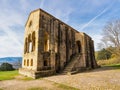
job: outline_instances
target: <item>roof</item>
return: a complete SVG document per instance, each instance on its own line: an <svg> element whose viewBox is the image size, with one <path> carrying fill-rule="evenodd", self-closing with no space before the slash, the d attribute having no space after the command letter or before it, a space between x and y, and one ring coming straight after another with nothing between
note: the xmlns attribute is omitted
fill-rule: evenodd
<svg viewBox="0 0 120 90"><path fill-rule="evenodd" d="M43 10L43 9L40 8L35 10L31 12L30 12L29 16L25 25L26 26L31 14L37 11L41 11L54 18L63 24L71 28L77 32L79 33L79 31L78 31L67 24L57 18ZM82 34L84 34L89 37L91 37L85 33Z"/></svg>

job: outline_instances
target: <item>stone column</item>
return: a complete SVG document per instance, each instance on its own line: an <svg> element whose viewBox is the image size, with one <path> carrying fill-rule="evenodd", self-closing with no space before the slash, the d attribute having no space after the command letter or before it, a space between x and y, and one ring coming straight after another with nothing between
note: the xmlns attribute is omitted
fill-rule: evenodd
<svg viewBox="0 0 120 90"><path fill-rule="evenodd" d="M54 25L54 18L51 18L50 32L50 55L51 67L54 71L55 69L55 38Z"/></svg>

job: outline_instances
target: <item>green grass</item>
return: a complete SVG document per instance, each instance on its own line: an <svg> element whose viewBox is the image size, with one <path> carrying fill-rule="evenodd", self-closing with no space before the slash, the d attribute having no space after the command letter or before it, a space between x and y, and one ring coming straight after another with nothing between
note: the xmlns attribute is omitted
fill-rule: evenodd
<svg viewBox="0 0 120 90"><path fill-rule="evenodd" d="M4 90L2 89L0 88L0 90Z"/></svg>
<svg viewBox="0 0 120 90"><path fill-rule="evenodd" d="M16 75L17 76L18 75L18 71L16 70L12 71L0 71L0 81L3 80L7 80L14 79Z"/></svg>
<svg viewBox="0 0 120 90"><path fill-rule="evenodd" d="M24 78L20 79L21 80L27 81L34 80L33 78L29 77L22 77Z"/></svg>
<svg viewBox="0 0 120 90"><path fill-rule="evenodd" d="M120 69L120 64L112 64L110 65L104 65L107 67L112 67L118 69Z"/></svg>

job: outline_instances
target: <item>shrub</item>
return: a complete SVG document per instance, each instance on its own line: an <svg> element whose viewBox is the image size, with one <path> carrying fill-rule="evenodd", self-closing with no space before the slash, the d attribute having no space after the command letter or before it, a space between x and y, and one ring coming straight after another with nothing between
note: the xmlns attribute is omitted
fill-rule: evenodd
<svg viewBox="0 0 120 90"><path fill-rule="evenodd" d="M120 64L120 58L112 58L108 60L101 60L97 61L98 65L109 65L116 64Z"/></svg>
<svg viewBox="0 0 120 90"><path fill-rule="evenodd" d="M11 64L7 63L2 63L0 67L0 71L10 71L14 70L13 66Z"/></svg>

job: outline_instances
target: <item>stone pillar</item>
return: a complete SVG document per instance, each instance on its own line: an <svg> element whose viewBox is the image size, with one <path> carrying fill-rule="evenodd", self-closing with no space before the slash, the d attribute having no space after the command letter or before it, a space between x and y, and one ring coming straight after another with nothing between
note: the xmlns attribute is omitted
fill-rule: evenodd
<svg viewBox="0 0 120 90"><path fill-rule="evenodd" d="M54 18L51 18L50 32L50 55L51 67L54 71L55 69L55 38L54 25Z"/></svg>
<svg viewBox="0 0 120 90"><path fill-rule="evenodd" d="M83 62L83 66L86 67L86 60L87 62L86 58L87 60L86 48L87 48L86 45L86 36L83 32L82 36L83 36L82 40L83 38L82 43L82 52Z"/></svg>

